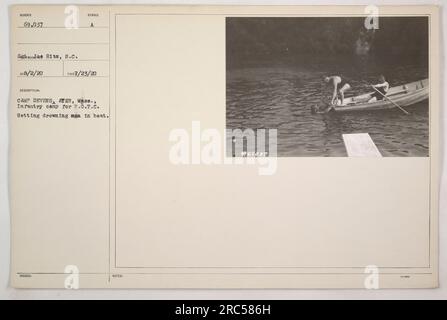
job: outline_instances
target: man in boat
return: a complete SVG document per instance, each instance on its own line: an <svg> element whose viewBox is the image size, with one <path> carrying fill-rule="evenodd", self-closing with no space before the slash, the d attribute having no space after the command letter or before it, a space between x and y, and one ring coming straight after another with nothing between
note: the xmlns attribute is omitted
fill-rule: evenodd
<svg viewBox="0 0 447 320"><path fill-rule="evenodd" d="M339 94L340 98L340 105L343 105L344 95L345 91L346 91L352 88L351 87L348 82L341 77L336 75L337 76L326 76L324 79L325 82L332 85L333 87L333 92L331 100L331 106L337 105L338 104L338 100L337 98Z"/></svg>
<svg viewBox="0 0 447 320"><path fill-rule="evenodd" d="M375 91L371 96L370 100L367 101L369 102L373 102L383 100L388 91L390 86L383 75L379 75L379 83L371 86L375 89Z"/></svg>

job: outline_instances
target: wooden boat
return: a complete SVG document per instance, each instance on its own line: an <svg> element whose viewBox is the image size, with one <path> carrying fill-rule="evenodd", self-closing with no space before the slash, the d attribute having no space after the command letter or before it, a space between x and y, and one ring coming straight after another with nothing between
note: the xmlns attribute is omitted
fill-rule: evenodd
<svg viewBox="0 0 447 320"><path fill-rule="evenodd" d="M326 105L321 107L317 105L311 108L312 112L313 113L342 112L355 111L379 110L397 108L390 100L402 107L410 106L427 99L429 95L429 79L424 79L419 81L413 82L390 88L385 96L388 98L372 102L368 102L371 98L374 91L357 96L345 98L343 105L336 105L330 108Z"/></svg>

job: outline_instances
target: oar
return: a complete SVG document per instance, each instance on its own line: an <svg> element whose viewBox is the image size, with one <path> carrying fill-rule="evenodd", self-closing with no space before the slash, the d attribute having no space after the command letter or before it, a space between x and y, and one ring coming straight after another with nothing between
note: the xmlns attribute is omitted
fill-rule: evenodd
<svg viewBox="0 0 447 320"><path fill-rule="evenodd" d="M368 83L368 85L372 87L374 90L380 94L390 102L398 108L407 115L409 115L409 113L403 108L396 103L388 97L385 95L372 85Z"/></svg>

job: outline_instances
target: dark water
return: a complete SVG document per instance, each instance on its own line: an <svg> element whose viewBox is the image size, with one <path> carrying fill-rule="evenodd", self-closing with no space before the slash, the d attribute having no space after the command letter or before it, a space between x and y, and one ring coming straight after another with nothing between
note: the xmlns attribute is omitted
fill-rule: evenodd
<svg viewBox="0 0 447 320"><path fill-rule="evenodd" d="M253 128L278 128L278 156L346 156L342 135L348 133L369 133L383 156L428 156L429 135L428 128L428 100L406 108L410 115L406 115L398 109L344 113L311 114L310 109L312 105L321 102L322 97L330 94L322 83L322 76L338 74L349 80L353 90L346 93L346 97L371 91L362 81L375 82L376 75L383 72L392 86L418 80L428 77L427 68L413 65L398 65L386 66L374 64L356 65L348 62L342 66L338 63L327 63L303 64L292 63L272 66L268 65L239 68L227 70L227 98L226 114L227 128Z"/></svg>

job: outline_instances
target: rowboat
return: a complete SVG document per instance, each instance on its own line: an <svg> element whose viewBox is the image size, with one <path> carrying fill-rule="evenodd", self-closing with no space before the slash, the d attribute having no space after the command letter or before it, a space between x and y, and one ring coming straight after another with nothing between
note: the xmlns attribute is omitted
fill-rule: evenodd
<svg viewBox="0 0 447 320"><path fill-rule="evenodd" d="M379 110L396 108L396 104L402 107L410 106L427 99L429 95L429 80L426 79L421 80L405 84L399 86L391 87L388 91L385 98L372 102L368 102L372 97L374 91L364 94L352 97L345 98L343 104L339 103L329 108L327 104L322 106L316 105L311 108L312 113L342 112L355 111Z"/></svg>

